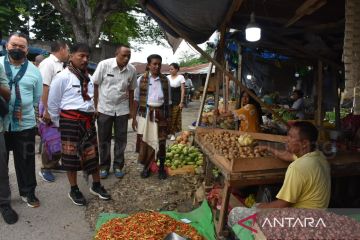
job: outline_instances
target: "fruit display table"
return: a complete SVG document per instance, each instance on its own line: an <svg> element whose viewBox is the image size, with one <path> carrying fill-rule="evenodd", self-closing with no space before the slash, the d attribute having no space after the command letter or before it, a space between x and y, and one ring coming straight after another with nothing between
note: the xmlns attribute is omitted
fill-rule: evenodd
<svg viewBox="0 0 360 240"><path fill-rule="evenodd" d="M216 231L218 235L222 235L227 217L227 212L231 188L236 188L256 185L282 183L284 178L287 167L291 163L283 161L271 156L243 157L232 158L232 153L226 152L227 157L219 153L219 147L234 143L229 140L231 137L233 139L243 134L249 134L259 145L268 144L278 148L284 148L286 139L286 136L257 133L246 133L238 131L227 130L206 128L197 128L195 134L195 141L204 154L207 163L206 167L205 178L206 183L211 178L212 170L210 166L213 164L220 170L224 177L224 186L222 196L222 202L219 219L216 225ZM360 175L360 152L353 153L338 153L328 158L331 165L332 177ZM219 145L214 148L214 144L209 142L206 137L207 134L222 134L222 139L216 139ZM249 156L254 156L250 152Z"/></svg>

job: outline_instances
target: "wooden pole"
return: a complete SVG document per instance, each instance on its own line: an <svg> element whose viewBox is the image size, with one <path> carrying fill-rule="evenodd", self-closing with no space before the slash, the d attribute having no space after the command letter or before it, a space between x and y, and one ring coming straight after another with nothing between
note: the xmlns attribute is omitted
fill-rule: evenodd
<svg viewBox="0 0 360 240"><path fill-rule="evenodd" d="M174 27L172 23L165 17L155 8L151 5L147 4L146 8L155 15L169 27L175 32L179 35L185 40L195 49L211 62L220 70L224 72L229 78L237 82L242 89L250 96L261 105L267 109L274 117L287 126L288 126L287 122L282 119L269 105L261 101L261 99L254 94L247 88L236 78L230 73L224 69L224 68L219 62L214 59L189 38L180 30Z"/></svg>
<svg viewBox="0 0 360 240"><path fill-rule="evenodd" d="M220 35L220 42L216 52L216 60L220 62L223 69L224 69L224 56L223 54L225 46L225 40L226 26L224 26L221 28ZM216 77L215 82L216 86L215 97L215 110L218 110L219 102L220 87L220 83L223 83L224 74L224 72L220 70L222 69L216 68ZM217 117L219 116L215 115L213 117L213 125L214 129L216 127L217 119ZM223 88L224 90L224 86L223 84Z"/></svg>
<svg viewBox="0 0 360 240"><path fill-rule="evenodd" d="M200 125L203 110L206 98L208 86L210 77L212 72L213 64L211 61L208 66L208 70L204 87L203 91L203 95L202 96L200 108L198 114L197 120L196 123L196 127ZM215 53L212 53L212 57L214 54Z"/></svg>
<svg viewBox="0 0 360 240"><path fill-rule="evenodd" d="M331 70L331 73L333 77L334 94L336 96L335 107L335 125L337 130L340 130L340 107L341 95L341 91L339 87L339 81L337 76L338 76L337 72L333 67Z"/></svg>
<svg viewBox="0 0 360 240"><path fill-rule="evenodd" d="M229 78L224 74L223 78L224 80L224 106L225 112L228 112L228 108L229 96ZM226 61L226 68L228 71L228 64Z"/></svg>
<svg viewBox="0 0 360 240"><path fill-rule="evenodd" d="M238 69L237 76L237 80L238 78L240 82L242 82L243 66L243 59L242 48L240 45L239 58ZM241 103L240 95L242 90L241 85L236 82L236 88L239 92L240 93L236 94L236 108L239 108Z"/></svg>
<svg viewBox="0 0 360 240"><path fill-rule="evenodd" d="M317 107L316 122L317 126L321 128L318 130L322 130L322 119L323 113L322 115L323 110L323 106L322 102L323 98L323 64L321 60L319 60L318 63L318 69L317 88Z"/></svg>

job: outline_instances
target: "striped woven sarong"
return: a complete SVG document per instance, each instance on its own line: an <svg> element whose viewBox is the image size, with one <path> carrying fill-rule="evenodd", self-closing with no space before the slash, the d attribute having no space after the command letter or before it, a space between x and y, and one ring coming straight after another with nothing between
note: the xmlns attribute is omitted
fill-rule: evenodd
<svg viewBox="0 0 360 240"><path fill-rule="evenodd" d="M171 120L170 133L175 135L175 133L183 131L182 130L182 109L177 105L172 105L171 108Z"/></svg>
<svg viewBox="0 0 360 240"><path fill-rule="evenodd" d="M88 113L77 111L68 111L62 110L60 116L60 125L59 129L61 134L62 152L62 162L63 166L66 171L78 171L82 170L89 174L93 173L98 169L99 165L98 147L96 130L94 121L93 120L93 113Z"/></svg>
<svg viewBox="0 0 360 240"><path fill-rule="evenodd" d="M138 133L139 149L138 162L144 165L145 168L148 169L152 162L156 160L155 158L160 159L165 159L166 153L166 141L168 133L168 125L169 125L162 107L156 108L150 107L149 110L150 121L155 121L158 126L158 133L159 149L155 157L155 150L142 139L142 135ZM154 118L155 115L155 120Z"/></svg>

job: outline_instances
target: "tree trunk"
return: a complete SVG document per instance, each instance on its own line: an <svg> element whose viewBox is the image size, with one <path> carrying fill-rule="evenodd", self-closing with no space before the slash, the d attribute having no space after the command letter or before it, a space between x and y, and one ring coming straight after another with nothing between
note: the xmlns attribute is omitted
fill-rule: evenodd
<svg viewBox="0 0 360 240"><path fill-rule="evenodd" d="M344 42L343 59L345 67L345 89L349 95L353 95L354 99L354 114L359 115L360 113L360 0L346 0L345 7L345 33Z"/></svg>
<svg viewBox="0 0 360 240"><path fill-rule="evenodd" d="M76 42L86 43L89 47L94 48L98 42L100 34L101 28L105 21L108 16L115 11L126 11L122 0L97 0L94 8L90 7L90 0L77 0L76 7L70 5L68 0L48 0L62 15L67 23L71 25L75 38Z"/></svg>

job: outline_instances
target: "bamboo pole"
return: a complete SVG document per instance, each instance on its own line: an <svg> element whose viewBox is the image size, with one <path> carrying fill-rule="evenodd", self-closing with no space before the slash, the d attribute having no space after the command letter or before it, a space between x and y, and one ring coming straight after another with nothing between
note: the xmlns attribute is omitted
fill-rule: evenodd
<svg viewBox="0 0 360 240"><path fill-rule="evenodd" d="M261 99L254 94L247 88L235 77L230 73L224 69L224 68L219 62L214 59L189 38L180 30L174 27L172 23L165 17L155 8L151 5L147 4L146 8L155 15L169 27L175 32L179 35L185 40L195 49L207 59L215 65L217 69L221 70L222 71L231 79L237 82L241 88L242 89L250 96L255 100L261 105L266 108L269 112L271 112L274 117L287 126L288 126L287 122L282 119L269 105L261 101Z"/></svg>
<svg viewBox="0 0 360 240"><path fill-rule="evenodd" d="M214 63L210 62L208 68L208 70L204 87L201 103L196 123L196 127L198 127L201 121L202 113L203 111L206 98L207 92L209 81L211 74L213 66L213 64ZM215 53L212 53L212 57L214 54Z"/></svg>

